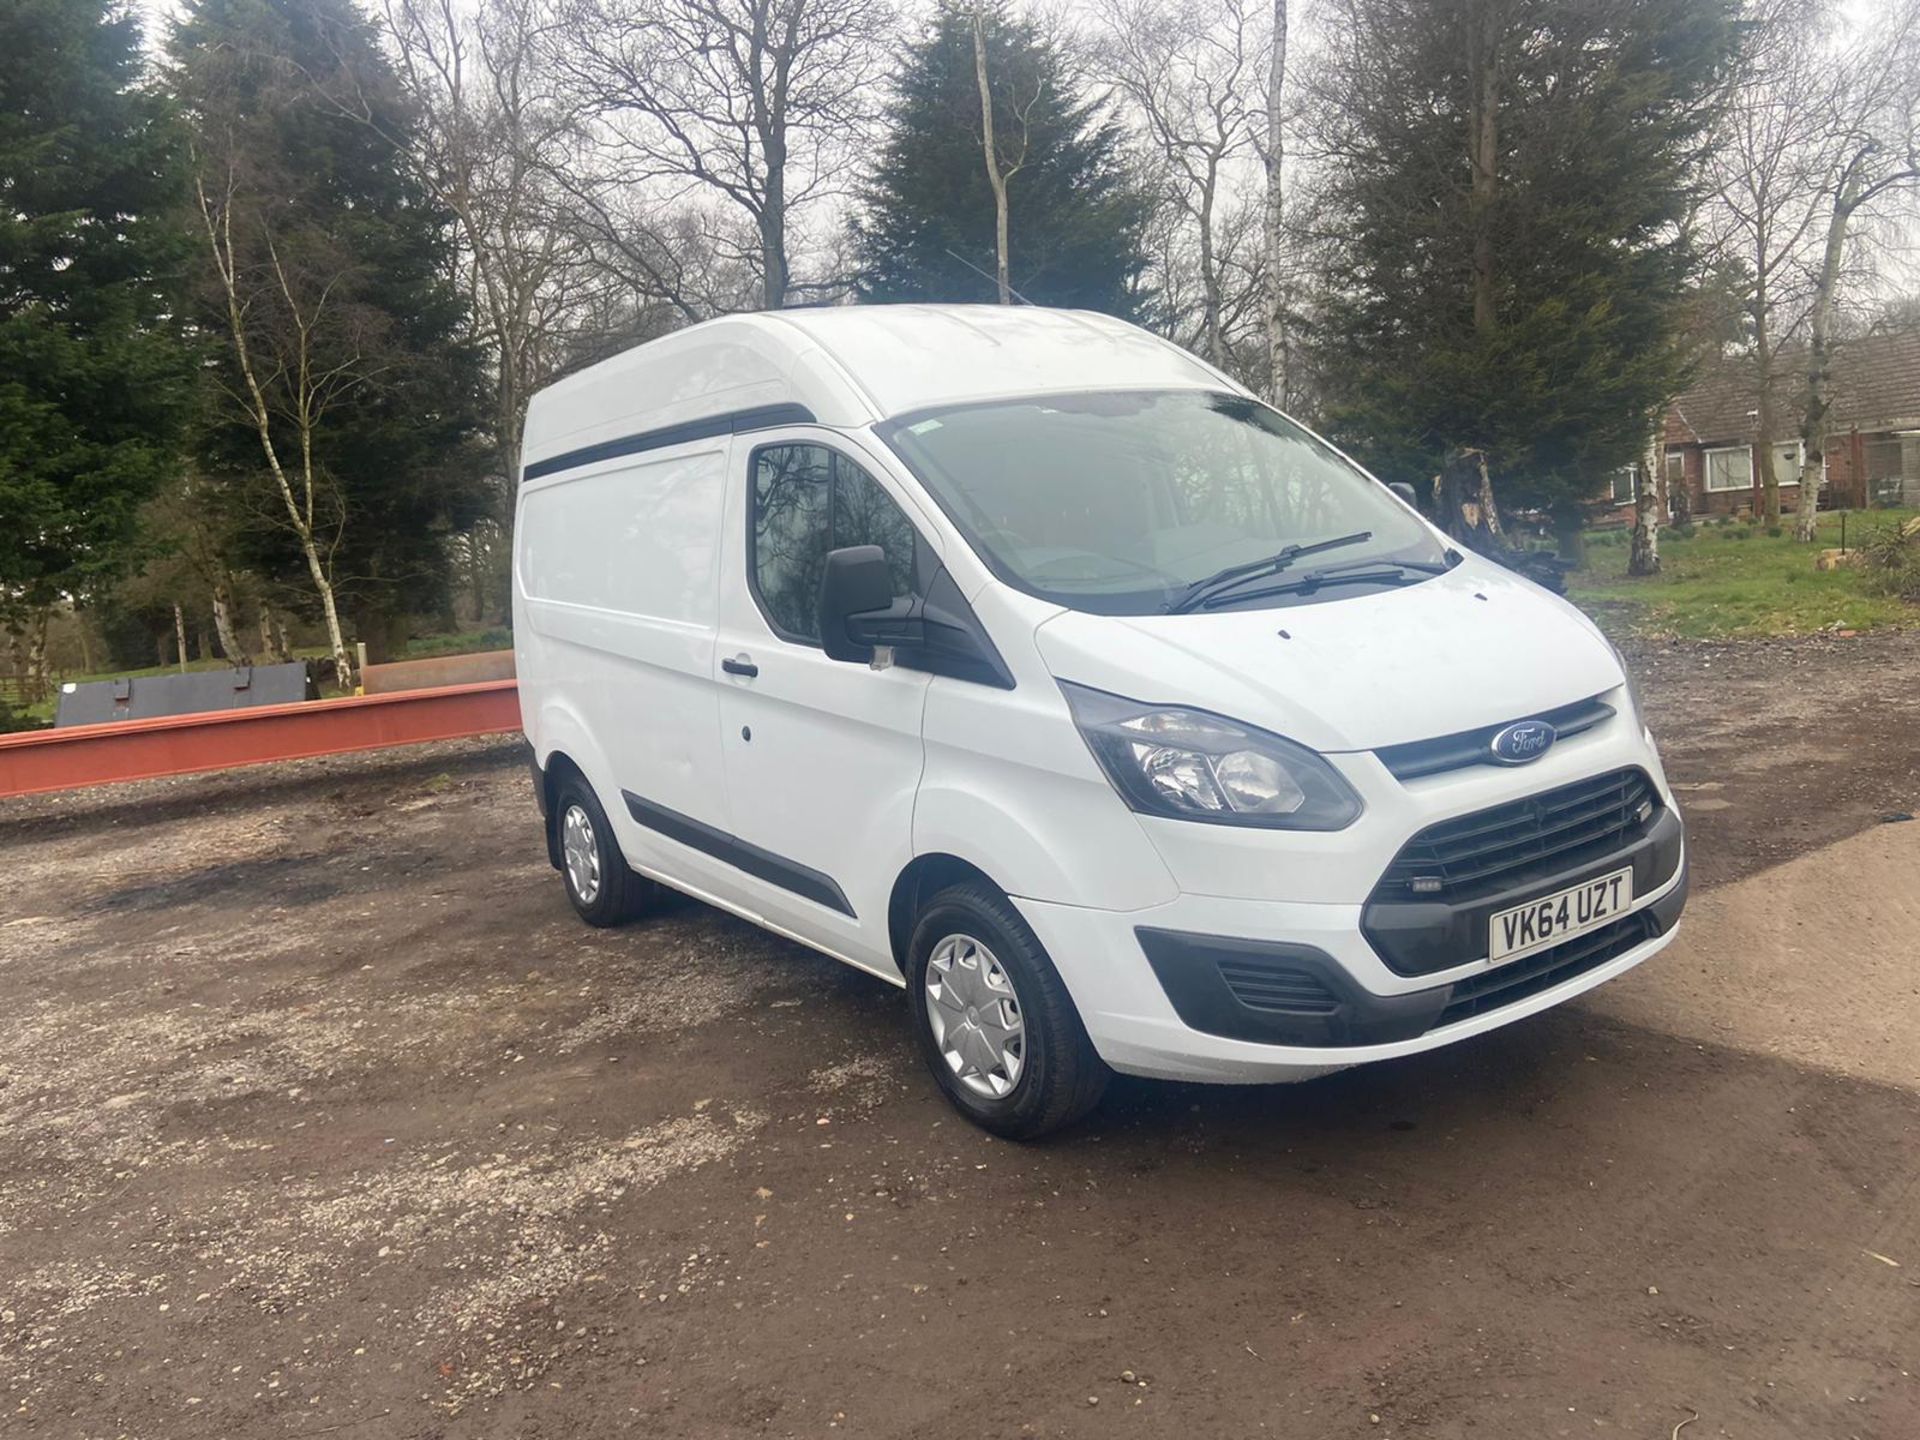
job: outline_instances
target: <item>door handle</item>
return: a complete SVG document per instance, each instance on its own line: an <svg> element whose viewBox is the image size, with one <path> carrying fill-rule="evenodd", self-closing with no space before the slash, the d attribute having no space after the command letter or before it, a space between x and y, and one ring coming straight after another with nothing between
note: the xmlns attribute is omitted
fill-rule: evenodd
<svg viewBox="0 0 1920 1440"><path fill-rule="evenodd" d="M725 673L751 678L758 676L759 668L745 654L735 657L722 658L721 667Z"/></svg>

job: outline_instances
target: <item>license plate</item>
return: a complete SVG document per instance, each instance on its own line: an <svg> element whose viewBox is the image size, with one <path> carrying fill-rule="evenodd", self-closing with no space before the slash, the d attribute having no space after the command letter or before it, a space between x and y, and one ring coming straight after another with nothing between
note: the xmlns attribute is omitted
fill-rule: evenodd
<svg viewBox="0 0 1920 1440"><path fill-rule="evenodd" d="M1496 965L1557 944L1593 929L1624 913L1632 903L1633 870L1629 867L1494 914L1490 920L1489 960Z"/></svg>

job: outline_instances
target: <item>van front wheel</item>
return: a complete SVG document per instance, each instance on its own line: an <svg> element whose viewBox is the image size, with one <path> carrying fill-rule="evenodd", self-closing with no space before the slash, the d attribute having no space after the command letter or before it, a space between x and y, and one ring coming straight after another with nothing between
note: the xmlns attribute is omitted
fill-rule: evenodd
<svg viewBox="0 0 1920 1440"><path fill-rule="evenodd" d="M563 882L570 902L583 920L597 927L613 927L642 913L656 896L653 882L629 869L603 810L588 784L577 775L562 780L555 798L554 817Z"/></svg>
<svg viewBox="0 0 1920 1440"><path fill-rule="evenodd" d="M913 1026L926 1062L952 1103L977 1125L1007 1138L1032 1139L1072 1122L1094 1108L1109 1075L1089 1041L1066 988L1030 928L1003 896L981 884L962 884L938 892L920 913L909 946L908 984Z"/></svg>

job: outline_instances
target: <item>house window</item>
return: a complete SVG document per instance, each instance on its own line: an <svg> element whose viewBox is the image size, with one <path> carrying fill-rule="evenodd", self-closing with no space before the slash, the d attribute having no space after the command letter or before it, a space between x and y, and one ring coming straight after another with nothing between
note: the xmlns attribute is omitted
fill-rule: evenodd
<svg viewBox="0 0 1920 1440"><path fill-rule="evenodd" d="M1752 485L1752 458L1750 447L1741 446L1707 451L1705 459L1705 487L1708 492L1747 491Z"/></svg>
<svg viewBox="0 0 1920 1440"><path fill-rule="evenodd" d="M1775 475L1780 487L1798 486L1802 469L1801 446L1797 440L1775 446Z"/></svg>
<svg viewBox="0 0 1920 1440"><path fill-rule="evenodd" d="M1705 488L1710 492L1726 492L1752 489L1754 481L1751 446L1742 446L1711 450L1706 453ZM1797 440L1775 445L1775 477L1782 487L1797 486L1801 471L1800 445Z"/></svg>
<svg viewBox="0 0 1920 1440"><path fill-rule="evenodd" d="M1611 480L1611 501L1617 505L1632 504L1635 498L1638 468L1634 466L1625 466L1613 472Z"/></svg>
<svg viewBox="0 0 1920 1440"><path fill-rule="evenodd" d="M1685 485L1685 455L1683 451L1669 450L1665 454L1665 470L1669 496Z"/></svg>

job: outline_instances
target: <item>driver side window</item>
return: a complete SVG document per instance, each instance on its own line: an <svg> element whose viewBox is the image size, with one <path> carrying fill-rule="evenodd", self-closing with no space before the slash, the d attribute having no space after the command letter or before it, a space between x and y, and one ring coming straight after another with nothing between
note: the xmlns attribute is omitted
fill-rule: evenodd
<svg viewBox="0 0 1920 1440"><path fill-rule="evenodd" d="M897 597L911 594L917 536L910 521L881 486L857 464L823 445L792 443L764 446L753 452L749 568L754 594L766 619L784 639L818 644L817 602L827 554L833 549L859 545L879 545L885 550Z"/></svg>

